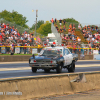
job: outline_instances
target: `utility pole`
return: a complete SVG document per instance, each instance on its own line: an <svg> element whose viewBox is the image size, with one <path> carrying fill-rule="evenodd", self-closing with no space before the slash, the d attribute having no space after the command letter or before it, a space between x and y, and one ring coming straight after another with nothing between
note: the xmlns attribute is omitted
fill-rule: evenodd
<svg viewBox="0 0 100 100"><path fill-rule="evenodd" d="M35 28L35 32L34 36L36 36L36 31L37 21L38 13L37 15L38 11L37 9L36 11L36 19Z"/></svg>
<svg viewBox="0 0 100 100"><path fill-rule="evenodd" d="M35 31L34 36L36 36L36 32L37 20L38 14L38 10L36 10L36 18L35 27ZM31 11L34 12L34 10Z"/></svg>

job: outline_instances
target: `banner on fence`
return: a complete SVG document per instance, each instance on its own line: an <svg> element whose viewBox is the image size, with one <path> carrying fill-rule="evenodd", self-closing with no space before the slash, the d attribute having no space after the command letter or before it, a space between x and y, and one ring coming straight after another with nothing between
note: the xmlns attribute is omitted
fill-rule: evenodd
<svg viewBox="0 0 100 100"><path fill-rule="evenodd" d="M37 48L33 48L35 49L32 49L32 54L37 54Z"/></svg>
<svg viewBox="0 0 100 100"><path fill-rule="evenodd" d="M100 60L100 54L96 55L94 55L94 60Z"/></svg>
<svg viewBox="0 0 100 100"><path fill-rule="evenodd" d="M98 54L99 53L98 50L93 50L93 54Z"/></svg>
<svg viewBox="0 0 100 100"><path fill-rule="evenodd" d="M6 48L5 47L1 47L1 53L5 53L4 54L6 53Z"/></svg>
<svg viewBox="0 0 100 100"><path fill-rule="evenodd" d="M20 53L20 47L15 47L15 53Z"/></svg>

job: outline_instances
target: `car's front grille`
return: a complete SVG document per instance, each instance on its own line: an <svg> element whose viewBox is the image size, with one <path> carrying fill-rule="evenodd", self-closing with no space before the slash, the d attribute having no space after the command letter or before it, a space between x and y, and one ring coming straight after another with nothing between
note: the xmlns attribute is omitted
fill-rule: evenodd
<svg viewBox="0 0 100 100"><path fill-rule="evenodd" d="M37 63L50 63L50 60L36 60Z"/></svg>

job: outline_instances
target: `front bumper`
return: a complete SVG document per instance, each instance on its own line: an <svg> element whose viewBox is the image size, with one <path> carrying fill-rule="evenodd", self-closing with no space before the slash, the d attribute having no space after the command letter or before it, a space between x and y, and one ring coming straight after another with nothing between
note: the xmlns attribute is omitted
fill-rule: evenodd
<svg viewBox="0 0 100 100"><path fill-rule="evenodd" d="M57 64L40 64L36 63L38 64L34 63L29 63L30 68L31 67L44 68L52 68L57 67Z"/></svg>

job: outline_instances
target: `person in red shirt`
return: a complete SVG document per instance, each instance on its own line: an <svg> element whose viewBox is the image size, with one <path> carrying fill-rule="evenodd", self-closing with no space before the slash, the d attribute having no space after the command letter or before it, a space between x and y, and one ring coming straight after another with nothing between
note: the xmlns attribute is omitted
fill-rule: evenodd
<svg viewBox="0 0 100 100"><path fill-rule="evenodd" d="M0 44L2 41L2 35L0 33Z"/></svg>
<svg viewBox="0 0 100 100"><path fill-rule="evenodd" d="M4 23L3 27L4 25L4 29L6 29L6 24Z"/></svg>
<svg viewBox="0 0 100 100"><path fill-rule="evenodd" d="M27 47L24 47L24 54L26 54ZM24 46L27 46L27 43L25 43Z"/></svg>

